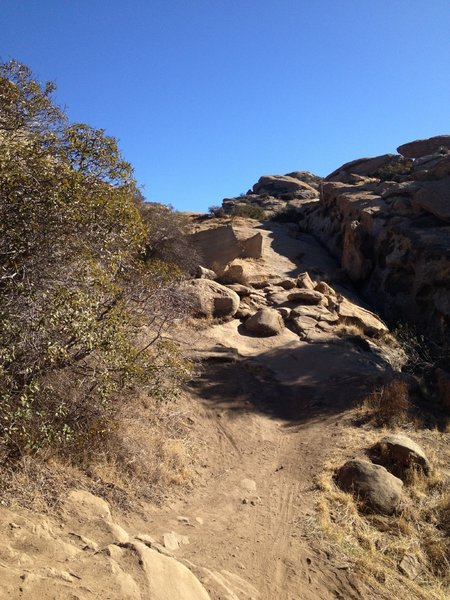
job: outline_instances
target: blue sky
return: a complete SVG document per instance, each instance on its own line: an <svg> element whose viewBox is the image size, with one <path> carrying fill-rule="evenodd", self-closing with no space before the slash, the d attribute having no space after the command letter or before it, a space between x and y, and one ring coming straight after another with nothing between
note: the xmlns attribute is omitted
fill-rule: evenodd
<svg viewBox="0 0 450 600"><path fill-rule="evenodd" d="M0 14L0 57L4 60L14 57L30 66L41 79L57 81L57 100L68 107L69 118L103 128L119 139L123 154L133 164L148 200L173 204L179 210L204 210L226 198L246 191L261 175L305 169L324 176L349 159L395 151L397 145L417 138L450 132L450 0L2 0Z"/></svg>

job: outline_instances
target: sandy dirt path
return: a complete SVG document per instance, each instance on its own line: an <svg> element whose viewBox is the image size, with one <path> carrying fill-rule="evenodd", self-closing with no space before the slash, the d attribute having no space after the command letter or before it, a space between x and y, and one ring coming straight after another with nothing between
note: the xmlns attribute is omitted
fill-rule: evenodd
<svg viewBox="0 0 450 600"><path fill-rule="evenodd" d="M239 350L240 359L236 362L209 362L205 364L202 375L192 383L190 392L193 404L192 427L201 444L196 484L187 496L172 503L170 507L155 512L152 526L159 536L170 530L188 536L190 542L176 550L176 555L194 570L215 600L314 600L372 598L371 592L362 585L338 556L327 555L312 536L318 474L340 440L340 415L350 401L348 382L354 382L368 366L352 366L352 358L337 346L302 343L289 330L276 338L257 339L242 336L237 320L209 328L198 342L203 349L219 344ZM259 229L265 237L265 256L251 267L254 273L292 276L309 268L330 273L337 265L309 236L300 243L284 225L272 225L270 229ZM246 225L240 230L247 235ZM300 245L302 261L298 260Z"/></svg>

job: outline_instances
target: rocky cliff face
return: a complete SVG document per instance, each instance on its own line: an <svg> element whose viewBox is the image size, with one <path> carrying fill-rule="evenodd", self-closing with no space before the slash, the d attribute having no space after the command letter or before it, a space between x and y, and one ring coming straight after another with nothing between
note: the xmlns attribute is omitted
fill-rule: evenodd
<svg viewBox="0 0 450 600"><path fill-rule="evenodd" d="M450 134L404 144L397 149L399 154L387 154L372 158L363 158L345 164L323 179L306 172L290 173L286 175L261 177L245 197L224 200L223 207L228 211L240 203L255 203L272 213L288 207L297 211L302 231L313 234L340 262L342 267L370 303L378 309L391 324L401 319L411 322L430 335L442 339L450 332Z"/></svg>
<svg viewBox="0 0 450 600"><path fill-rule="evenodd" d="M405 155L386 155L345 164L324 180L319 201L303 207L301 211L301 228L314 234L339 259L344 270L376 308L391 322L403 319L413 323L426 332L443 339L450 329L450 135L407 143L397 150Z"/></svg>

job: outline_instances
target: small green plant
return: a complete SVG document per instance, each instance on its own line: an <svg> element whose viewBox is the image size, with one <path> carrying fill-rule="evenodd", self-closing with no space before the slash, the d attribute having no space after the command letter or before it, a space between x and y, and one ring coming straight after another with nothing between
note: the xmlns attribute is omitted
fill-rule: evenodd
<svg viewBox="0 0 450 600"><path fill-rule="evenodd" d="M270 219L271 221L283 223L299 223L299 214L296 208L290 206L286 206L272 215Z"/></svg>
<svg viewBox="0 0 450 600"><path fill-rule="evenodd" d="M394 179L400 176L400 177L405 176L411 173L413 169L413 161L408 159L403 159L391 163L383 167L378 170L377 175L382 181L386 181Z"/></svg>
<svg viewBox="0 0 450 600"><path fill-rule="evenodd" d="M257 220L262 220L266 219L266 213L261 207L249 204L247 205L240 205L233 207L231 215L235 217L240 217L249 218Z"/></svg>

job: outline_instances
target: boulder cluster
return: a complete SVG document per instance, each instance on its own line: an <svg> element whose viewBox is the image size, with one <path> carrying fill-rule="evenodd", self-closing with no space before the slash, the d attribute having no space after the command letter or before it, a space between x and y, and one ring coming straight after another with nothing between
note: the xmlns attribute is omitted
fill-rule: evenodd
<svg viewBox="0 0 450 600"><path fill-rule="evenodd" d="M386 154L371 158L362 158L346 163L324 178L302 171L279 175L263 176L246 194L236 198L224 199L222 207L228 214L241 205L255 205L263 209L268 217L289 210L303 231L315 235L340 262L343 269L370 303L390 322L409 321L436 339L444 340L450 332L450 135L441 135L404 144L397 149L398 154Z"/></svg>
<svg viewBox="0 0 450 600"><path fill-rule="evenodd" d="M197 278L188 282L190 296L193 300L193 312L195 316L216 318L233 317L241 320L247 333L260 337L277 336L287 326L303 340L310 342L327 342L334 334L334 329L338 324L352 325L367 336L375 336L388 332L387 327L378 317L367 309L353 303L335 291L330 285L323 281L314 282L306 271L295 278L283 278L268 280L247 281L244 266L232 263L219 276L214 271L199 267Z"/></svg>
<svg viewBox="0 0 450 600"><path fill-rule="evenodd" d="M392 515L399 509L402 499L404 481L407 480L412 470L419 471L426 477L430 471L430 464L424 452L420 446L408 437L403 435L387 435L367 451L372 460L354 459L347 461L336 473L335 479L338 486L344 491L352 493L365 511L387 515Z"/></svg>
<svg viewBox="0 0 450 600"><path fill-rule="evenodd" d="M250 205L261 208L268 217L286 209L298 209L304 204L319 199L319 191L322 178L307 171L297 171L282 175L276 175L262 176L247 193L235 198L227 198L223 200L222 207L226 213L230 214L237 208Z"/></svg>

